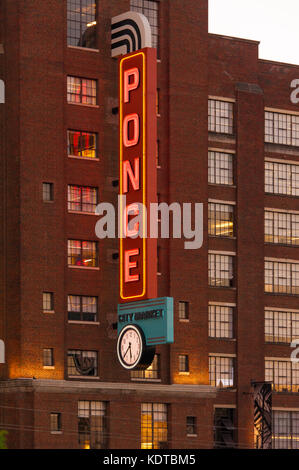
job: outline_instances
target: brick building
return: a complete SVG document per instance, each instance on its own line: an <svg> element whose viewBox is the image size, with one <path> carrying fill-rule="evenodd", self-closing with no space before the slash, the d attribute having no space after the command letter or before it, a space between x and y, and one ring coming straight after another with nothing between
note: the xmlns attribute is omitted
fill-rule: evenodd
<svg viewBox="0 0 299 470"><path fill-rule="evenodd" d="M0 77L6 84L6 101L0 105L1 140L0 257L0 338L6 342L6 364L0 365L0 428L9 430L8 443L10 448L208 448L228 446L254 448L252 381L273 381L273 447L299 447L299 366L290 360L290 342L299 335L299 105L290 102L291 82L299 77L299 66L258 59L258 42L208 34L208 1L98 0L96 9L92 0L2 1L0 8ZM99 201L118 202L118 80L117 61L111 58L110 18L131 9L144 13L149 19L158 56L157 120L158 124L157 171L159 200L167 202L204 202L204 245L197 251L184 249L183 239L158 240L158 295L175 298L175 343L170 346L160 346L149 371L129 373L119 365L116 354L116 333L113 328L118 300L118 239L98 240L95 234L95 206Z"/></svg>

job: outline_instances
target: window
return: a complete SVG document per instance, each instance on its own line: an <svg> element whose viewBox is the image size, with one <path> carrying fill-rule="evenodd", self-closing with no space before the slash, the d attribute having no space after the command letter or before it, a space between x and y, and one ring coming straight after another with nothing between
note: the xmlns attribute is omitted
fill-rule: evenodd
<svg viewBox="0 0 299 470"><path fill-rule="evenodd" d="M272 243L282 244L299 245L299 214L266 210L265 213L265 242Z"/></svg>
<svg viewBox="0 0 299 470"><path fill-rule="evenodd" d="M93 296L68 295L68 321L78 321L93 322L97 321L98 313L98 298Z"/></svg>
<svg viewBox="0 0 299 470"><path fill-rule="evenodd" d="M159 354L155 354L154 359L151 365L145 370L141 370L131 371L131 379L140 379L145 380L160 379L160 356Z"/></svg>
<svg viewBox="0 0 299 470"><path fill-rule="evenodd" d="M269 162L265 162L265 192L268 193L285 195L294 196L299 196L299 165L282 163Z"/></svg>
<svg viewBox="0 0 299 470"><path fill-rule="evenodd" d="M98 189L93 187L86 187L82 186L68 185L68 211L91 213L95 213L95 210L98 203Z"/></svg>
<svg viewBox="0 0 299 470"><path fill-rule="evenodd" d="M159 54L159 4L157 1L149 0L130 0L130 10L138 12L144 14L147 18L149 22L151 28L152 36L152 47L157 49L157 54Z"/></svg>
<svg viewBox="0 0 299 470"><path fill-rule="evenodd" d="M182 320L188 320L189 318L189 302L181 301L179 301L179 319Z"/></svg>
<svg viewBox="0 0 299 470"><path fill-rule="evenodd" d="M235 431L235 409L231 408L215 408L214 413L214 448L234 448L236 440Z"/></svg>
<svg viewBox="0 0 299 470"><path fill-rule="evenodd" d="M141 403L141 449L167 449L167 405L159 403Z"/></svg>
<svg viewBox="0 0 299 470"><path fill-rule="evenodd" d="M232 387L234 384L234 358L230 357L220 356L215 356L211 355L209 358L209 371L210 385L216 387L223 388Z"/></svg>
<svg viewBox="0 0 299 470"><path fill-rule="evenodd" d="M189 371L189 359L188 355L179 355L178 360L179 358L179 372L182 373L188 373Z"/></svg>
<svg viewBox="0 0 299 470"><path fill-rule="evenodd" d="M78 131L69 130L67 133L68 145L68 155L73 156L85 158L97 158L97 134L93 133Z"/></svg>
<svg viewBox="0 0 299 470"><path fill-rule="evenodd" d="M61 424L61 413L51 413L50 416L50 429L51 433L61 432L62 427Z"/></svg>
<svg viewBox="0 0 299 470"><path fill-rule="evenodd" d="M299 146L299 116L287 114L265 111L265 142L286 145L295 146Z"/></svg>
<svg viewBox="0 0 299 470"><path fill-rule="evenodd" d="M96 25L96 0L67 0L67 44L73 46L77 46L91 48L96 48L96 34L97 30Z"/></svg>
<svg viewBox="0 0 299 470"><path fill-rule="evenodd" d="M43 311L46 312L53 312L54 310L54 294L51 292L43 292Z"/></svg>
<svg viewBox="0 0 299 470"><path fill-rule="evenodd" d="M46 367L53 367L54 365L54 358L53 349L49 348L47 349L43 349L43 366Z"/></svg>
<svg viewBox="0 0 299 470"><path fill-rule="evenodd" d="M46 202L50 202L54 200L54 193L53 189L54 187L53 183L43 183L43 201Z"/></svg>
<svg viewBox="0 0 299 470"><path fill-rule="evenodd" d="M209 304L209 337L214 338L224 338L233 339L233 313L234 309L230 306L217 305Z"/></svg>
<svg viewBox="0 0 299 470"><path fill-rule="evenodd" d="M233 103L214 99L209 99L208 104L208 130L212 132L222 133L227 134L233 134Z"/></svg>
<svg viewBox="0 0 299 470"><path fill-rule="evenodd" d="M265 310L265 342L284 343L291 343L295 339L299 337L299 312L284 311L274 310Z"/></svg>
<svg viewBox="0 0 299 470"><path fill-rule="evenodd" d="M196 435L197 433L197 422L196 417L192 416L187 416L186 419L186 434L189 435Z"/></svg>
<svg viewBox="0 0 299 470"><path fill-rule="evenodd" d="M273 293L288 294L299 294L299 263L285 262L265 261L265 292Z"/></svg>
<svg viewBox="0 0 299 470"><path fill-rule="evenodd" d="M209 253L209 285L216 287L233 287L233 256L227 255L217 254L213 254Z"/></svg>
<svg viewBox="0 0 299 470"><path fill-rule="evenodd" d="M98 267L97 242L86 241L74 240L68 240L68 266L94 267Z"/></svg>
<svg viewBox="0 0 299 470"><path fill-rule="evenodd" d="M233 155L229 153L218 152L214 151L209 151L208 166L208 182L212 184L230 185L234 185L233 176Z"/></svg>
<svg viewBox="0 0 299 470"><path fill-rule="evenodd" d="M293 411L273 410L273 426L272 447L276 449L299 449L299 411Z"/></svg>
<svg viewBox="0 0 299 470"><path fill-rule="evenodd" d="M97 81L91 79L68 76L67 79L67 101L70 103L76 103L92 105L96 105L96 98L97 94L96 91L97 85Z"/></svg>
<svg viewBox="0 0 299 470"><path fill-rule="evenodd" d="M265 359L265 380L273 383L273 390L276 392L299 392L299 363L291 362L291 360L271 360Z"/></svg>
<svg viewBox="0 0 299 470"><path fill-rule="evenodd" d="M108 448L108 436L107 403L102 401L78 401L78 440L81 449L103 449Z"/></svg>
<svg viewBox="0 0 299 470"><path fill-rule="evenodd" d="M209 209L208 213L209 219L208 218L209 226L209 236L234 237L234 206L229 204L215 203L209 202Z"/></svg>
<svg viewBox="0 0 299 470"><path fill-rule="evenodd" d="M68 377L75 377L79 376L83 377L98 377L98 356L97 352L93 351L69 350L68 353L68 363L67 361L68 369Z"/></svg>

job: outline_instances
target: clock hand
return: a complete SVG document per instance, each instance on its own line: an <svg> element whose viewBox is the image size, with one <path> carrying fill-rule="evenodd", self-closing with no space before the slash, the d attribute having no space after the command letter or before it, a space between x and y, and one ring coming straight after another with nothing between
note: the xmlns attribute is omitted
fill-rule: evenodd
<svg viewBox="0 0 299 470"><path fill-rule="evenodd" d="M126 352L123 357L125 358L126 355L129 350L130 350L130 355L131 353L131 343L129 343L129 345L126 351Z"/></svg>

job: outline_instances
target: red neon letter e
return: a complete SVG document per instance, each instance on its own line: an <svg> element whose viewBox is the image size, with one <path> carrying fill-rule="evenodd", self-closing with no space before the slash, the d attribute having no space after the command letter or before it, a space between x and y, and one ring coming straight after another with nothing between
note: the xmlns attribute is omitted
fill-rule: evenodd
<svg viewBox="0 0 299 470"><path fill-rule="evenodd" d="M139 72L138 68L131 68L133 69L126 70L124 73L124 101L125 103L129 102L129 95L130 91L137 89L137 88L139 84ZM130 77L134 77L131 83L130 82Z"/></svg>
<svg viewBox="0 0 299 470"><path fill-rule="evenodd" d="M129 282L138 281L139 279L139 274L133 275L130 274L130 270L137 267L137 262L132 262L130 261L130 257L139 255L139 249L132 249L134 250L129 250L125 251L124 256L124 261L125 267L124 265L125 275L125 282Z"/></svg>
<svg viewBox="0 0 299 470"><path fill-rule="evenodd" d="M139 118L138 114L129 114L124 118L123 123L123 142L125 147L130 147L134 146L138 143L139 139ZM129 123L133 121L134 130L132 139L129 139Z"/></svg>

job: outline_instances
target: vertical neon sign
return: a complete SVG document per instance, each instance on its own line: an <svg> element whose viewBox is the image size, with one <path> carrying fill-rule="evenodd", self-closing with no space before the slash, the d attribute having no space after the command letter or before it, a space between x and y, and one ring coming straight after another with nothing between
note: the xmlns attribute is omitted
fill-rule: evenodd
<svg viewBox="0 0 299 470"><path fill-rule="evenodd" d="M156 147L157 135L156 112L156 92L157 88L156 63L156 49L146 48L123 56L119 60L119 71L120 85L119 89L120 115L120 195L126 197L126 204L124 208L121 197L120 212L120 231L128 237L120 238L120 302L127 302L157 297L157 240L146 237L146 228L149 224L149 214L142 213L141 222L129 228L128 223L132 215L139 215L139 203L148 208L150 203L156 202L157 185L156 176ZM145 237L129 238L138 234L144 234Z"/></svg>

